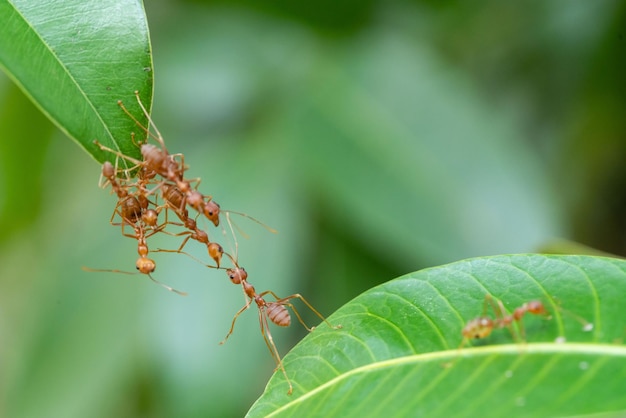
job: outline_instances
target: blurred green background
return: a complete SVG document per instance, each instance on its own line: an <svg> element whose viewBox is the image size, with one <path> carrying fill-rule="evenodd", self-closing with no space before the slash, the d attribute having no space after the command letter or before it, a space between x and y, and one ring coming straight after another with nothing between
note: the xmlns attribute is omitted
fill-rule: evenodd
<svg viewBox="0 0 626 418"><path fill-rule="evenodd" d="M484 2L390 1L294 2L158 0L146 3L153 44L156 86L153 116L173 152L184 152L192 176L202 177L201 192L212 194L222 207L251 214L280 231L275 236L245 219L235 220L251 237L240 241L240 258L257 290L271 289L283 296L299 292L327 315L364 290L405 273L467 257L558 248L553 240L564 237L618 255L626 255L626 3L618 1ZM244 298L239 289L231 285L224 274L206 269L181 255L157 254L156 278L190 293L186 299L169 293L143 277L81 271L81 266L133 270L137 245L108 224L116 199L97 186L100 167L45 119L6 78L0 74L0 392L0 415L8 417L165 417L241 416L260 394L275 365L261 337L254 308L241 317L229 342L219 346ZM305 334L297 325L272 332L283 355ZM160 246L177 247L178 241L166 240Z"/></svg>

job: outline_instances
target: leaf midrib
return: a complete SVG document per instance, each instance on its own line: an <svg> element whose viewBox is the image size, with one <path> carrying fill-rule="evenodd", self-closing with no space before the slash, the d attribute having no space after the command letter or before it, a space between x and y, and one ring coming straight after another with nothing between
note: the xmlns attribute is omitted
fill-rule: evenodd
<svg viewBox="0 0 626 418"><path fill-rule="evenodd" d="M273 411L268 417L275 416L299 403L317 395L321 392L343 380L359 374L381 369L414 363L424 363L434 361L440 361L444 363L458 359L477 356L512 354L584 354L626 357L626 346L590 343L528 343L524 344L508 344L474 347L417 354L379 361L355 368L332 379Z"/></svg>

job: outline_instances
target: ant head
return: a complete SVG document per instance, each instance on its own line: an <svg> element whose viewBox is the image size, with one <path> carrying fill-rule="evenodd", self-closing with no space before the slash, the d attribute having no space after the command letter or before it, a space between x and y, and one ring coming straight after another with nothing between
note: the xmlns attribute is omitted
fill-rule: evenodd
<svg viewBox="0 0 626 418"><path fill-rule="evenodd" d="M220 206L214 200L210 200L204 204L203 213L210 221L212 221L216 227L219 226L219 220Z"/></svg>
<svg viewBox="0 0 626 418"><path fill-rule="evenodd" d="M229 278L233 284L240 284L244 281L244 289L245 287L247 282L246 282L248 275L244 268L236 267L238 268L227 269L227 273L229 277Z"/></svg>
<svg viewBox="0 0 626 418"><path fill-rule="evenodd" d="M156 262L151 259L145 257L141 257L137 260L136 265L136 267L139 272L143 274L149 274L155 271L156 267Z"/></svg>
<svg viewBox="0 0 626 418"><path fill-rule="evenodd" d="M121 206L121 210L123 218L133 225L141 216L142 209L138 200L134 196L130 196L123 201Z"/></svg>

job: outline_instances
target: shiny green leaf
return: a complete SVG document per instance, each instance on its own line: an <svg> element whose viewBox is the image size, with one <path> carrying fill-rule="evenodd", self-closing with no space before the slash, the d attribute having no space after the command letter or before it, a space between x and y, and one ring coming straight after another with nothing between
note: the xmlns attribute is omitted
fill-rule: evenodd
<svg viewBox="0 0 626 418"><path fill-rule="evenodd" d="M623 367L626 356L626 348L622 345L626 323L620 298L626 291L626 262L617 259L583 256L512 255L471 259L410 274L369 290L345 305L329 318L330 323L343 325L341 329L335 330L323 325L309 335L284 358L284 366L295 388L292 396L287 395L287 383L280 371L275 373L264 394L250 410L249 416L336 416L349 417L372 416L400 417L413 416L495 416L526 416L541 417L626 411L626 372ZM501 300L509 313L530 300L541 300L551 313L551 319L529 315L523 318L526 340L520 343L520 329L496 329L488 338L462 346L462 329L468 320L481 316L485 294ZM594 325L591 330L584 326L585 320Z"/></svg>
<svg viewBox="0 0 626 418"><path fill-rule="evenodd" d="M134 122L122 112L117 104L117 100L123 100L137 119L145 125L146 120L136 103L133 92L138 90L146 107L150 108L152 93L152 62L147 24L141 2L134 0L112 0L96 1L68 0L58 1L0 0L0 65L44 113L64 132L73 139L98 161L112 160L114 156L101 151L92 141L97 140L128 155L139 157L138 150L131 137L131 132L137 130Z"/></svg>

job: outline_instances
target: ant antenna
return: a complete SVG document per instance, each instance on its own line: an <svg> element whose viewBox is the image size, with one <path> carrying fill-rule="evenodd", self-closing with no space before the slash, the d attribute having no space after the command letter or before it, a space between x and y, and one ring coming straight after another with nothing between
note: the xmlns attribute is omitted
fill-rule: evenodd
<svg viewBox="0 0 626 418"><path fill-rule="evenodd" d="M82 265L82 270L89 272L105 272L123 274L132 275L143 274L149 277L152 281L168 290L169 291L177 294L183 296L187 296L188 294L187 292L181 291L174 288L153 278L150 273L144 273L130 272L121 270L113 269L95 269L83 266Z"/></svg>

